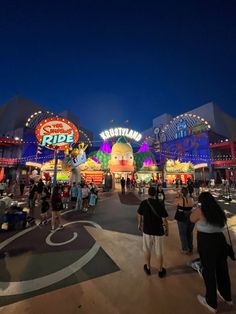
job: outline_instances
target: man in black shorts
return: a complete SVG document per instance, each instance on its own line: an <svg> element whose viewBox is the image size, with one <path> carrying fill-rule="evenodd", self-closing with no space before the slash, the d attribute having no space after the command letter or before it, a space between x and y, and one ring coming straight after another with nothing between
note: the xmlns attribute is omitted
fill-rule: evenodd
<svg viewBox="0 0 236 314"><path fill-rule="evenodd" d="M150 187L148 191L148 195L149 195L147 200L142 201L137 211L138 215L138 227L143 233L143 246L145 261L144 270L148 276L151 274L150 264L151 258L151 254L152 248L158 258L159 274L160 279L166 275L166 270L163 266L163 251L164 241L163 237L164 235L168 236L168 223L167 219L168 215L163 204L156 201L155 197L156 193L156 189L154 187Z"/></svg>

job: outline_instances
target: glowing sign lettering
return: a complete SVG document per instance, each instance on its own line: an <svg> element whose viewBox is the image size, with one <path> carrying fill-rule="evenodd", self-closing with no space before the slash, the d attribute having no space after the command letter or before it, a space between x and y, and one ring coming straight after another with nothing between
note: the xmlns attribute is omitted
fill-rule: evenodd
<svg viewBox="0 0 236 314"><path fill-rule="evenodd" d="M70 144L74 143L74 138L73 134L64 135L60 134L61 135L43 135L42 137L42 141L41 145L43 146L57 144L62 143L66 143Z"/></svg>
<svg viewBox="0 0 236 314"><path fill-rule="evenodd" d="M69 145L77 142L79 137L79 132L75 125L66 119L61 118L57 117L46 119L39 123L39 124L36 128L36 135L37 139L42 146L53 148L57 147L60 150L65 150Z"/></svg>
<svg viewBox="0 0 236 314"><path fill-rule="evenodd" d="M142 136L140 133L131 129L118 127L116 128L112 128L108 130L104 130L104 131L100 133L100 135L104 141L105 140L110 139L110 138L122 136L127 137L138 142L139 141L141 140Z"/></svg>

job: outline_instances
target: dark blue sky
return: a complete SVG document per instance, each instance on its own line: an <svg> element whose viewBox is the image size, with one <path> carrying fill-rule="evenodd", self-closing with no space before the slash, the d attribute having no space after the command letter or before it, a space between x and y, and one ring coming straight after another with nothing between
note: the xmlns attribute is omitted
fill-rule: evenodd
<svg viewBox="0 0 236 314"><path fill-rule="evenodd" d="M167 112L175 115L190 110L207 102L215 100L226 112L235 116L236 90L236 0L193 0L189 1L173 0L141 1L137 0L57 1L22 1L0 0L0 105L18 93L56 112L69 109L80 116L81 124L96 133L109 126L109 120L114 119L120 125L125 119L130 119L130 127L142 130L151 126L151 120L158 115Z"/></svg>

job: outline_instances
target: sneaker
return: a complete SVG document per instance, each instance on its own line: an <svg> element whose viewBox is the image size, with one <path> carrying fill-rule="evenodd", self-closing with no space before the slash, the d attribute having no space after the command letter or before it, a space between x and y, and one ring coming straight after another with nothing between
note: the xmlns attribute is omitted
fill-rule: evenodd
<svg viewBox="0 0 236 314"><path fill-rule="evenodd" d="M65 227L62 225L58 227L58 230L61 230Z"/></svg>
<svg viewBox="0 0 236 314"><path fill-rule="evenodd" d="M166 270L163 266L162 269L162 270L158 272L159 277L162 278L166 276Z"/></svg>
<svg viewBox="0 0 236 314"><path fill-rule="evenodd" d="M52 229L49 231L54 232L56 231L55 228L50 228Z"/></svg>
<svg viewBox="0 0 236 314"><path fill-rule="evenodd" d="M217 294L220 300L227 304L227 305L231 306L235 305L234 304L232 300L230 301L225 300L223 296L220 294L219 290L217 290Z"/></svg>
<svg viewBox="0 0 236 314"><path fill-rule="evenodd" d="M147 267L147 264L145 264L144 267L144 271L145 271L147 275L151 275L151 272L150 268Z"/></svg>
<svg viewBox="0 0 236 314"><path fill-rule="evenodd" d="M212 307L211 306L207 304L205 297L201 296L202 295L197 295L197 297L198 301L210 311L213 313L215 313L218 311Z"/></svg>
<svg viewBox="0 0 236 314"><path fill-rule="evenodd" d="M199 260L195 260L197 261L192 261L194 262L190 263L190 267L191 267L196 271L197 271L200 276L202 277L202 268L201 261Z"/></svg>

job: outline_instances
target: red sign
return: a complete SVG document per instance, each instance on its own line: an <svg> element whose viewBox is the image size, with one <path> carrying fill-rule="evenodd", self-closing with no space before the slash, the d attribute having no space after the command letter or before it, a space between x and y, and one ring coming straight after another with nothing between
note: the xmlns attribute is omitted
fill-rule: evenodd
<svg viewBox="0 0 236 314"><path fill-rule="evenodd" d="M58 117L49 118L44 120L37 125L36 130L36 135L37 139L41 146L45 146L45 147L54 149L56 148L60 150L64 150L72 144L77 142L79 138L79 132L76 126L71 122L66 119Z"/></svg>
<svg viewBox="0 0 236 314"><path fill-rule="evenodd" d="M17 165L18 160L15 158L0 158L0 166L13 166Z"/></svg>

